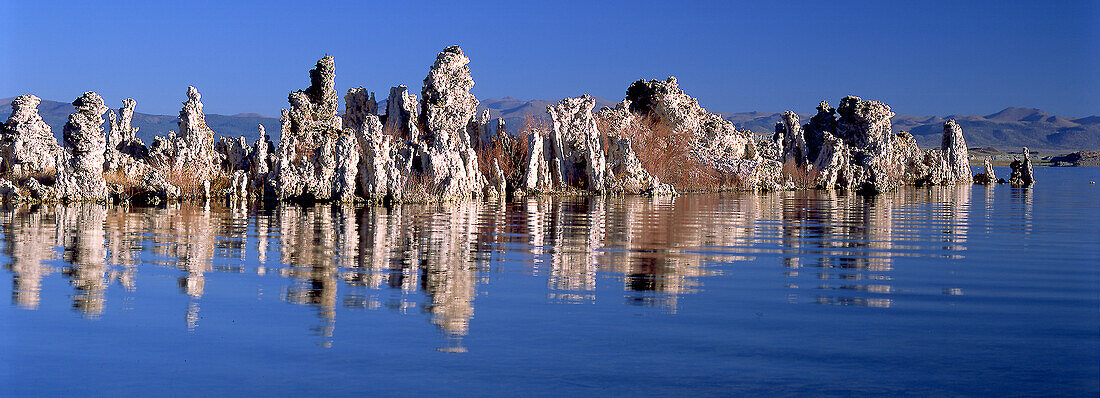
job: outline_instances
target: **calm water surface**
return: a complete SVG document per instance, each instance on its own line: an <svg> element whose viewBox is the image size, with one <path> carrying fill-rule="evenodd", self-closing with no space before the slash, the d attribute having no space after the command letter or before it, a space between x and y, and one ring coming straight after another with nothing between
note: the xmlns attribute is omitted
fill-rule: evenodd
<svg viewBox="0 0 1100 398"><path fill-rule="evenodd" d="M0 283L0 341L0 395L230 395L243 391L259 394L394 395L831 395L1047 395L1096 396L1100 391L1100 200L1100 168L1038 168L1035 189L972 186L910 189L870 198L823 192L738 193L657 198L554 198L386 208L325 206L256 208L197 204L150 208L85 205L6 208L0 213L3 268L11 283Z"/></svg>

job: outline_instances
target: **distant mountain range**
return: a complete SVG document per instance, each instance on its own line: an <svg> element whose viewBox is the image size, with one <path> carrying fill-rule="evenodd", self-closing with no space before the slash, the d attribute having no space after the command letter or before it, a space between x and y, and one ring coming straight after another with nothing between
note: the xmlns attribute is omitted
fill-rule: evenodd
<svg viewBox="0 0 1100 398"><path fill-rule="evenodd" d="M893 118L893 131L907 131L913 134L922 149L940 145L943 123L948 119L955 119L962 127L969 147L992 147L1002 150L1018 150L1022 145L1041 151L1100 150L1100 115L1073 119L1049 114L1038 109L1011 107L986 116L971 115L923 116L900 114ZM257 136L257 125L262 124L273 140L278 140L280 124L278 119L253 113L243 113L234 115L207 114L207 123L218 136L244 136L253 139ZM492 117L504 118L509 131L515 132L522 124L527 114L547 119L546 106L557 104L557 100L523 100L506 97L498 99L482 99L478 111L489 110ZM770 135L782 113L752 112L731 113L715 112L738 127L763 135ZM148 144L154 136L161 136L178 129L176 116L135 113L133 125L140 128L138 136ZM63 126L73 109L71 103L43 100L39 107L39 113L51 127L55 136L60 139ZM5 120L11 112L10 102L13 98L0 99L0 120ZM596 109L614 106L617 102L596 97ZM804 123L813 115L800 113L800 118ZM379 104L379 109L385 109L385 100Z"/></svg>

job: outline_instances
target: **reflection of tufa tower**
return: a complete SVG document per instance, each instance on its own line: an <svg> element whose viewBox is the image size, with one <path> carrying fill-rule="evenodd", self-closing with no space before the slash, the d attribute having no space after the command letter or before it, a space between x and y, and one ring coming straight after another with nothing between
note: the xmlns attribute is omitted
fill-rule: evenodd
<svg viewBox="0 0 1100 398"><path fill-rule="evenodd" d="M57 258L53 250L56 240L57 226L56 213L49 211L32 211L28 206L23 206L6 213L3 222L3 233L5 253L12 259L6 266L13 274L12 300L15 305L28 309L36 309L40 303L41 279L54 271L43 262Z"/></svg>
<svg viewBox="0 0 1100 398"><path fill-rule="evenodd" d="M76 291L73 297L73 308L80 311L84 316L96 317L104 311L104 291L107 286L104 235L104 221L106 214L106 207L98 204L84 203L58 207L58 213L61 241L64 248L64 259L72 265L64 270Z"/></svg>

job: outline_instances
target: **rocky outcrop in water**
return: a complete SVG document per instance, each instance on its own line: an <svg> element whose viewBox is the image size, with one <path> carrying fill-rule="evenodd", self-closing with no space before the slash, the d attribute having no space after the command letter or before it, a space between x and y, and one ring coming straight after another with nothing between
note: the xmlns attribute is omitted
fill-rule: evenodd
<svg viewBox="0 0 1100 398"><path fill-rule="evenodd" d="M1030 187L1035 182L1029 149L1023 146L1021 158L1014 160L1010 165L1011 171L1010 178L1008 182L1014 186L1025 187Z"/></svg>
<svg viewBox="0 0 1100 398"><path fill-rule="evenodd" d="M628 88L622 104L593 113L596 101L588 95L564 99L547 109L552 121L548 129L530 125L517 138L506 132L504 122L487 111L478 116L468 58L457 45L439 52L424 82L419 101L404 85L391 88L384 115L379 116L375 95L361 87L350 89L344 97L346 112L339 117L333 57L325 56L310 71L310 87L288 94L289 109L282 111L282 134L277 149L260 125L260 138L251 146L244 137L214 140L214 132L207 126L199 92L191 86L179 115L179 132L157 138L147 150L131 124L136 102L127 98L116 114L110 113L110 133L102 135L103 99L90 92L73 103L77 108L65 128L65 153L56 143L36 110L39 100L31 95L15 99L11 118L0 129L0 169L14 179L0 182L0 195L45 200L100 200L109 195L119 198L140 196L163 201L177 196L200 197L223 196L241 199L253 196L309 201L420 201L459 200L483 195L506 196L512 189L522 194L563 192L675 194L672 183L686 191L735 189L766 190L807 188L842 189L876 194L902 185L954 184L972 181L962 129L953 119L946 122L940 148L921 152L910 133L891 133L892 110L886 104L849 95L834 109L823 100L805 125L793 111L784 113L772 140L760 139L705 109L680 89L675 78L636 81ZM1013 163L1012 183L1026 187L1035 182L1026 148L1024 158ZM987 159L986 172L977 176L979 183L996 179Z"/></svg>
<svg viewBox="0 0 1100 398"><path fill-rule="evenodd" d="M933 185L941 185L965 183L971 183L973 179L970 169L967 151L961 128L954 120L948 120L944 125L942 143L940 148L928 151L925 157L924 163L927 167L927 177L920 181Z"/></svg>
<svg viewBox="0 0 1100 398"><path fill-rule="evenodd" d="M601 135L593 111L596 102L589 94L579 97L562 99L557 105L547 107L552 121L546 154L554 183L560 190L567 187L598 192L603 191L606 180L607 162L601 143Z"/></svg>
<svg viewBox="0 0 1100 398"><path fill-rule="evenodd" d="M41 100L34 95L22 95L11 101L12 113L5 123L0 126L0 172L17 179L52 176L63 167L62 150L53 135L49 126L41 119L37 108Z"/></svg>
<svg viewBox="0 0 1100 398"><path fill-rule="evenodd" d="M802 167L808 166L809 162L808 148L805 135L802 127L799 123L798 115L790 111L784 113L781 121L776 123L774 141L782 148L781 155L782 163L791 162Z"/></svg>
<svg viewBox="0 0 1100 398"><path fill-rule="evenodd" d="M419 171L429 189L443 199L459 199L477 196L483 192L487 182L478 165L477 156L469 140L468 129L475 117L478 100L469 92L474 84L468 65L470 61L458 46L451 46L439 53L422 87L420 123L423 127L419 141L420 145L417 152Z"/></svg>
<svg viewBox="0 0 1100 398"><path fill-rule="evenodd" d="M178 132L169 134L165 137L156 137L150 147L150 161L154 167L166 173L177 175L200 184L208 182L220 162L215 151L214 132L207 126L200 94L194 86L188 86L187 97L179 114Z"/></svg>
<svg viewBox="0 0 1100 398"><path fill-rule="evenodd" d="M276 150L268 135L263 125L258 125L259 138L254 143L249 155L250 184L249 191L261 198L274 195L273 174L276 159L274 157Z"/></svg>
<svg viewBox="0 0 1100 398"><path fill-rule="evenodd" d="M672 135L677 136L688 134L691 138L691 149L693 157L716 168L728 170L734 168L742 160L753 157L754 153L748 148L754 145L751 135L748 131L738 131L732 123L715 114L708 112L698 104L697 100L684 93L679 87L675 77L669 77L666 81L650 80L638 80L627 89L626 100L630 101L630 110L636 114L651 117L673 129Z"/></svg>
<svg viewBox="0 0 1100 398"><path fill-rule="evenodd" d="M550 164L546 156L546 144L542 132L537 130L532 130L523 132L527 139L520 145L526 145L527 150L527 154L526 158L522 164L523 169L522 178L519 185L524 191L533 193L542 192L547 192L553 190L553 183L551 176Z"/></svg>
<svg viewBox="0 0 1100 398"><path fill-rule="evenodd" d="M367 117L362 127L357 129L357 138L362 151L359 166L359 181L361 194L369 200L377 202L399 200L405 200L405 194L406 188L413 188L408 179L415 178L412 171L415 149L409 142L393 135L385 133L383 127L377 117Z"/></svg>
<svg viewBox="0 0 1100 398"><path fill-rule="evenodd" d="M93 92L87 92L73 102L76 112L70 115L63 129L65 149L68 155L68 161L65 168L57 175L55 198L64 201L106 201L109 195L103 174L104 154L106 147L106 138L101 127L104 122L102 115L108 110L100 96ZM53 196L51 195L38 194L44 196Z"/></svg>
<svg viewBox="0 0 1100 398"><path fill-rule="evenodd" d="M356 175L359 161L359 147L353 132L345 130L341 118L337 117L338 99L335 88L335 63L331 55L318 60L315 68L310 71L311 85L306 89L291 93L288 98L291 108L282 112L282 129L280 143L276 153L274 190L278 199L332 201L354 201Z"/></svg>
<svg viewBox="0 0 1100 398"><path fill-rule="evenodd" d="M627 99L612 108L602 108L598 114L599 121L608 128L605 133L607 142L606 153L608 171L606 184L608 191L618 193L643 193L657 195L675 195L675 190L671 185L662 183L646 170L637 156L630 135L630 129L634 128L639 118L629 111L630 103Z"/></svg>
<svg viewBox="0 0 1100 398"><path fill-rule="evenodd" d="M980 184L987 185L997 183L997 178L993 167L991 161L991 157L984 157L983 172L974 175L973 179L976 184Z"/></svg>

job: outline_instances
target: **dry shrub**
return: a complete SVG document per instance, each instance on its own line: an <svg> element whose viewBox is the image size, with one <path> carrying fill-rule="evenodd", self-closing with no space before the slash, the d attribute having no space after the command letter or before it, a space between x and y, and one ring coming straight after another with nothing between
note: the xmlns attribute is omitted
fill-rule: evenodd
<svg viewBox="0 0 1100 398"><path fill-rule="evenodd" d="M406 140L409 138L402 136L401 126L396 124L392 125L384 125L383 127L382 134L392 136L400 140Z"/></svg>
<svg viewBox="0 0 1100 398"><path fill-rule="evenodd" d="M401 200L405 202L427 202L434 198L440 197L441 193L438 186L435 185L433 175L429 172L414 172L406 179Z"/></svg>
<svg viewBox="0 0 1100 398"><path fill-rule="evenodd" d="M167 182L180 189L180 198L203 198L207 194L202 184L206 181L210 181L210 192L212 196L220 190L227 188L231 185L229 176L222 172L213 169L213 165L202 165L189 162L176 166L174 160L154 162L154 166L164 177Z"/></svg>
<svg viewBox="0 0 1100 398"><path fill-rule="evenodd" d="M817 178L819 173L813 165L809 165L804 167L792 159L784 162L782 168L782 174L788 177L795 187L799 189L813 188L816 184Z"/></svg>
<svg viewBox="0 0 1100 398"><path fill-rule="evenodd" d="M652 116L634 117L621 133L631 140L632 147L643 168L661 182L671 184L679 191L685 192L698 191L711 191L737 187L734 178L707 164L692 154L692 148L695 137L691 131L673 129ZM604 138L604 145L606 151L606 134L611 128L609 121L599 120L598 125Z"/></svg>
<svg viewBox="0 0 1100 398"><path fill-rule="evenodd" d="M517 137L507 136L507 132L497 134L494 140L488 145L477 149L479 168L487 179L492 179L492 166L494 161L498 163L505 178L511 184L517 184L522 178L526 167L525 163L530 151L528 145L529 137L537 132L545 137L549 131L548 124L544 118L529 114L524 117L523 124Z"/></svg>
<svg viewBox="0 0 1100 398"><path fill-rule="evenodd" d="M31 179L35 179L40 183L47 186L53 185L56 181L57 170L53 166L40 170L25 170L18 172L13 172L10 177L12 180L20 185L24 184Z"/></svg>
<svg viewBox="0 0 1100 398"><path fill-rule="evenodd" d="M122 170L116 169L102 173L107 185L116 187L120 190L119 194L125 198L131 198L145 191L145 188L141 181L143 176L136 176L132 177L128 175Z"/></svg>

